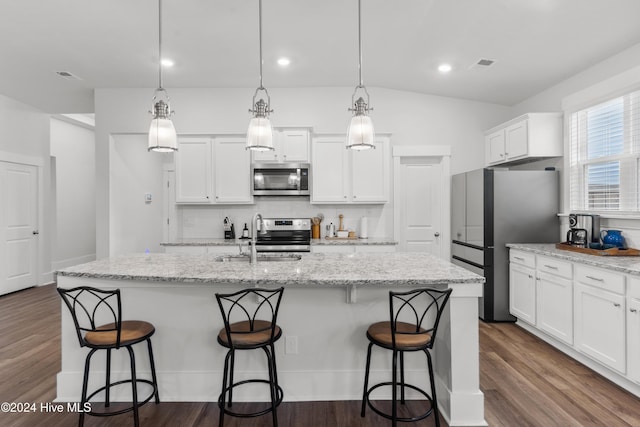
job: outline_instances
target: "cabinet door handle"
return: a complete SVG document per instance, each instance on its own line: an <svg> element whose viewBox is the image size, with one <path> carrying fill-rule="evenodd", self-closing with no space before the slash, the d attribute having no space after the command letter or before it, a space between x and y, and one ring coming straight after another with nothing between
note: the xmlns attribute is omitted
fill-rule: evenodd
<svg viewBox="0 0 640 427"><path fill-rule="evenodd" d="M534 277L532 275L528 275L528 279L529 277L530 279Z"/></svg>
<svg viewBox="0 0 640 427"><path fill-rule="evenodd" d="M613 303L614 307L619 307L622 305L618 303L614 303L614 305Z"/></svg>
<svg viewBox="0 0 640 427"><path fill-rule="evenodd" d="M556 266L546 265L545 263L544 267L554 270L558 270L558 267Z"/></svg>
<svg viewBox="0 0 640 427"><path fill-rule="evenodd" d="M630 309L631 314L632 313L636 313L637 311L637 309Z"/></svg>
<svg viewBox="0 0 640 427"><path fill-rule="evenodd" d="M591 276L588 276L587 274L586 278L596 281L600 282L604 282L604 279Z"/></svg>

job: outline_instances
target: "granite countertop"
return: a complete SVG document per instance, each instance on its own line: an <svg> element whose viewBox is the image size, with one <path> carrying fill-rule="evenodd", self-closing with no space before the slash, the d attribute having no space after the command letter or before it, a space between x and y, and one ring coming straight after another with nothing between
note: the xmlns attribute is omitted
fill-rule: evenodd
<svg viewBox="0 0 640 427"><path fill-rule="evenodd" d="M556 248L554 243L540 244L518 243L517 244L512 243L505 245L510 248L553 257L579 263L635 275L640 275L640 257L630 256L601 256L585 254Z"/></svg>
<svg viewBox="0 0 640 427"><path fill-rule="evenodd" d="M367 285L426 286L447 283L484 283L484 278L427 253L304 254L300 261L274 262L261 261L255 264L244 262L217 262L214 255L193 255L153 253L125 255L107 258L63 269L56 272L56 276L64 276L106 279L176 282L211 282L263 286L295 285L300 286L329 286Z"/></svg>
<svg viewBox="0 0 640 427"><path fill-rule="evenodd" d="M240 242L246 242L248 239L234 239L212 238L181 238L171 242L164 242L159 245L164 246L235 246ZM311 246L318 245L396 245L399 243L389 238L380 238L333 240L323 239L311 239Z"/></svg>

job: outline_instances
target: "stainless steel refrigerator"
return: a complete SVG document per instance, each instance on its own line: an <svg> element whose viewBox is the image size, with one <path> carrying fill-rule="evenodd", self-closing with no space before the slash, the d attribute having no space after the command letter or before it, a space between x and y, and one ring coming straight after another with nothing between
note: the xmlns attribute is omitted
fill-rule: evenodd
<svg viewBox="0 0 640 427"><path fill-rule="evenodd" d="M559 201L559 180L557 171L518 171L486 168L452 176L452 208L451 212L452 262L485 277L484 294L479 301L479 317L487 322L516 321L509 312L509 258L506 243L547 243L559 241L558 205Z"/></svg>

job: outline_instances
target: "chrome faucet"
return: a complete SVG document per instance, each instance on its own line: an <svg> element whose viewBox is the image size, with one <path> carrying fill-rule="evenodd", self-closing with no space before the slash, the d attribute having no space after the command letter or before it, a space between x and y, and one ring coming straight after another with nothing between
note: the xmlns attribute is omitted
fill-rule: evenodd
<svg viewBox="0 0 640 427"><path fill-rule="evenodd" d="M251 248L250 263L257 263L257 250L256 245L257 241L256 222L259 221L258 226L260 234L263 235L267 234L262 216L260 213L256 213L253 217L251 224Z"/></svg>

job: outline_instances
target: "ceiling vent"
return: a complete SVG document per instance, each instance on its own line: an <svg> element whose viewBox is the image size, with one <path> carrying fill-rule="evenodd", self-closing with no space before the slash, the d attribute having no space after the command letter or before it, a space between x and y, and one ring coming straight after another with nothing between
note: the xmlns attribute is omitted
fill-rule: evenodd
<svg viewBox="0 0 640 427"><path fill-rule="evenodd" d="M470 69L480 69L478 70L486 69L494 64L495 62L494 60L483 58L480 59L470 66Z"/></svg>
<svg viewBox="0 0 640 427"><path fill-rule="evenodd" d="M56 74L59 76L69 80L81 80L79 77L67 71L56 71Z"/></svg>

